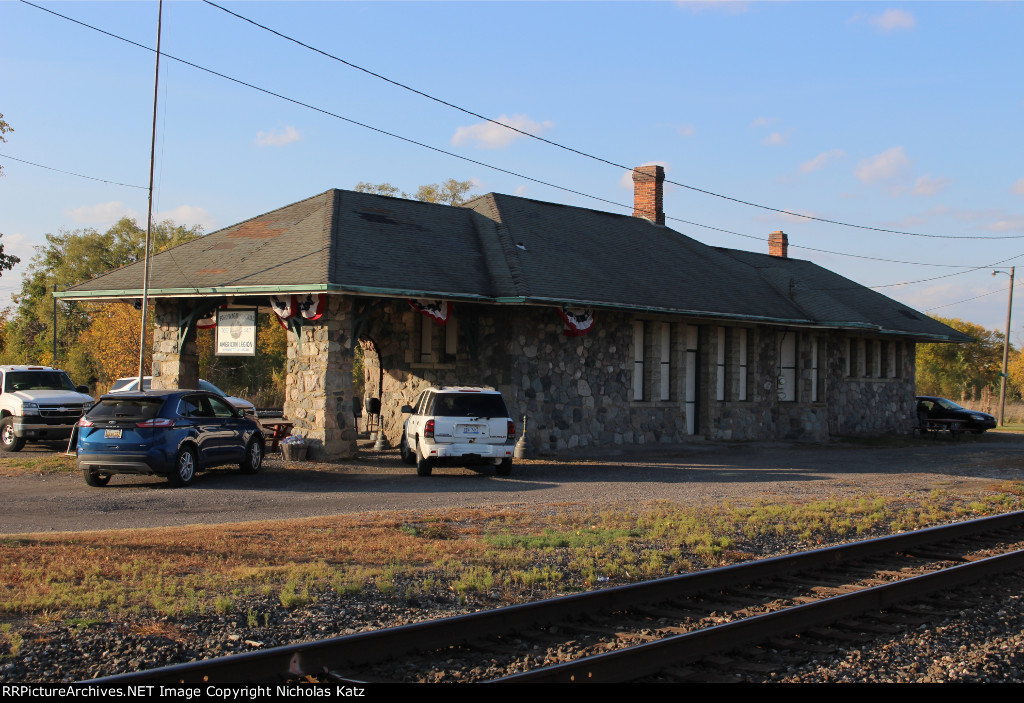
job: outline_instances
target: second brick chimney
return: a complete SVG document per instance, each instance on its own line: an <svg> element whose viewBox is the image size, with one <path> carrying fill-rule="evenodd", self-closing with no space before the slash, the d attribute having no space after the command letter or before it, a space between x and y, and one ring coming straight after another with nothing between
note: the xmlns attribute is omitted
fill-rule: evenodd
<svg viewBox="0 0 1024 703"><path fill-rule="evenodd" d="M665 178L664 167L657 165L635 167L632 177L634 182L634 211L633 216L647 219L661 225L665 225L665 216L663 210L663 186Z"/></svg>
<svg viewBox="0 0 1024 703"><path fill-rule="evenodd" d="M776 231L769 234L769 255L782 258L788 258L788 237L783 231Z"/></svg>

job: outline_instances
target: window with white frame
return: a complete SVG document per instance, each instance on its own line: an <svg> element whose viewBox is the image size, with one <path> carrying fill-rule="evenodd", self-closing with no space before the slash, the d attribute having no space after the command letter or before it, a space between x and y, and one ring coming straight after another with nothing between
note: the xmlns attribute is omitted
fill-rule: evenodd
<svg viewBox="0 0 1024 703"><path fill-rule="evenodd" d="M419 315L420 325L420 363L429 363L434 361L433 351L434 333L435 323L423 315Z"/></svg>
<svg viewBox="0 0 1024 703"><path fill-rule="evenodd" d="M819 338L814 335L811 339L811 402L817 402L820 400L819 393L819 374L820 370L819 357Z"/></svg>
<svg viewBox="0 0 1024 703"><path fill-rule="evenodd" d="M744 328L737 328L738 350L738 400L743 401L747 400L748 370L748 330Z"/></svg>
<svg viewBox="0 0 1024 703"><path fill-rule="evenodd" d="M664 322L660 324L660 363L659 394L660 400L666 401L671 399L671 323Z"/></svg>
<svg viewBox="0 0 1024 703"><path fill-rule="evenodd" d="M720 401L725 401L726 377L726 328L721 326L716 328L717 345L716 364L716 399Z"/></svg>
<svg viewBox="0 0 1024 703"><path fill-rule="evenodd" d="M698 426L697 419L699 347L699 327L688 324L685 328L686 350L686 363L685 376L686 380L685 401L687 434L694 435Z"/></svg>
<svg viewBox="0 0 1024 703"><path fill-rule="evenodd" d="M633 381L633 389L632 400L637 401L644 400L645 372L645 348L644 343L645 323L642 321L634 321L633 326L633 344L634 358Z"/></svg>
<svg viewBox="0 0 1024 703"><path fill-rule="evenodd" d="M797 370L796 366L797 358L797 334L793 331L779 332L778 339L778 368L777 391L779 400L785 402L795 402L797 398Z"/></svg>

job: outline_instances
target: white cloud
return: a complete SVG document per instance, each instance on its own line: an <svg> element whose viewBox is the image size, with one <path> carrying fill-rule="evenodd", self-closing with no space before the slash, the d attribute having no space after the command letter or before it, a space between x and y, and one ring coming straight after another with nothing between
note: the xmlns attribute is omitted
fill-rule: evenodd
<svg viewBox="0 0 1024 703"><path fill-rule="evenodd" d="M64 215L81 224L100 225L112 224L124 217L128 217L140 220L139 212L126 207L121 201L111 201L64 211Z"/></svg>
<svg viewBox="0 0 1024 703"><path fill-rule="evenodd" d="M769 136L764 139L762 143L768 146L783 146L788 144L790 134L792 130L787 130L784 132L772 132Z"/></svg>
<svg viewBox="0 0 1024 703"><path fill-rule="evenodd" d="M1012 185L1010 189L1011 193L1019 195L1024 195L1024 178L1018 180Z"/></svg>
<svg viewBox="0 0 1024 703"><path fill-rule="evenodd" d="M864 183L868 183L895 178L904 174L910 168L910 161L906 155L902 146L891 148L877 155L862 160L854 172L855 176Z"/></svg>
<svg viewBox="0 0 1024 703"><path fill-rule="evenodd" d="M524 135L501 126L492 122L482 122L472 125L458 127L451 140L452 145L468 144L481 148L493 149L506 147L517 138L524 138ZM537 122L523 114L516 114L510 117L503 114L497 118L496 122L506 125L527 133L536 135L553 127L553 123L549 121Z"/></svg>
<svg viewBox="0 0 1024 703"><path fill-rule="evenodd" d="M751 123L750 127L754 127L765 126L778 120L774 118L759 117L754 119Z"/></svg>
<svg viewBox="0 0 1024 703"><path fill-rule="evenodd" d="M926 175L918 178L912 190L913 194L917 195L932 196L943 190L951 184L951 179L943 177L932 178Z"/></svg>
<svg viewBox="0 0 1024 703"><path fill-rule="evenodd" d="M695 133L695 129L692 125L688 124L684 124L676 127L676 131L680 136L685 138L693 136Z"/></svg>
<svg viewBox="0 0 1024 703"><path fill-rule="evenodd" d="M256 136L255 143L259 146L266 146L281 147L301 139L301 135L295 127L291 126L287 126L282 129L265 132L260 130Z"/></svg>
<svg viewBox="0 0 1024 703"><path fill-rule="evenodd" d="M836 148L819 154L809 161L802 163L799 168L800 173L810 173L818 170L824 167L830 162L845 156L845 152L841 149Z"/></svg>
<svg viewBox="0 0 1024 703"><path fill-rule="evenodd" d="M513 194L517 196L525 196L528 191L528 186L524 184L525 185L520 185L515 188Z"/></svg>
<svg viewBox="0 0 1024 703"><path fill-rule="evenodd" d="M619 182L620 187L630 190L633 190L634 184L632 177L633 175L633 171L624 171ZM666 170L666 177L669 170L669 166L668 162L662 161L649 161L639 165L641 166L660 165Z"/></svg>
<svg viewBox="0 0 1024 703"><path fill-rule="evenodd" d="M878 29L883 32L889 32L897 30L907 30L914 29L916 25L916 19L911 13L903 10L895 9L886 9L881 15L871 16L868 21Z"/></svg>
<svg viewBox="0 0 1024 703"><path fill-rule="evenodd" d="M168 219L173 221L177 225L183 225L187 226L200 225L208 232L214 229L216 225L216 220L203 208L198 206L182 205L173 209L154 213L154 222L161 222Z"/></svg>
<svg viewBox="0 0 1024 703"><path fill-rule="evenodd" d="M1024 233L1024 215L1014 215L1010 214L996 221L991 223L985 227L986 230L994 232L1009 232L1011 231Z"/></svg>

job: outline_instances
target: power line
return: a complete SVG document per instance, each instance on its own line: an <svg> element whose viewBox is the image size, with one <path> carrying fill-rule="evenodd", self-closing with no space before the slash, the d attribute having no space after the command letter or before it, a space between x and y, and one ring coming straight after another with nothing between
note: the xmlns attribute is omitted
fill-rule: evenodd
<svg viewBox="0 0 1024 703"><path fill-rule="evenodd" d="M219 5L209 0L204 0L205 3L237 18L273 34L281 38L403 89L466 114L574 154L618 168L637 173L636 169L554 141L501 122L409 86L305 43ZM773 207L714 192L666 178L665 182L696 192L744 205L772 212L835 225L885 233L922 237L944 239L996 240L1011 239L1022 239L1024 235L996 236L970 235L941 235L910 232L856 224L814 216Z"/></svg>
<svg viewBox="0 0 1024 703"><path fill-rule="evenodd" d="M980 295L946 304L927 309L923 312L929 312L951 306L989 296L994 294L1008 291L1009 287L1005 289L999 289L985 293ZM1020 287L1022 283L1015 283L1014 288Z"/></svg>
<svg viewBox="0 0 1024 703"><path fill-rule="evenodd" d="M479 161L371 126L315 106L297 100L171 55L163 53L166 57L202 71L286 101L350 123L436 152L533 182L625 209L632 209L631 205L621 203L555 184ZM966 268L965 273L989 266L969 267L971 266L941 264L888 259L795 245L791 245L795 248L841 256L901 264L954 268ZM27 1L22 2L74 23L151 52L152 48ZM690 221L667 215L667 219L707 229L764 242L765 238L754 236ZM904 285L905 282L887 285Z"/></svg>
<svg viewBox="0 0 1024 703"><path fill-rule="evenodd" d="M6 154L0 153L0 157L12 160L18 162L61 173L78 177L126 187L146 189L146 186L142 186L117 182L95 177L63 170L10 156Z"/></svg>

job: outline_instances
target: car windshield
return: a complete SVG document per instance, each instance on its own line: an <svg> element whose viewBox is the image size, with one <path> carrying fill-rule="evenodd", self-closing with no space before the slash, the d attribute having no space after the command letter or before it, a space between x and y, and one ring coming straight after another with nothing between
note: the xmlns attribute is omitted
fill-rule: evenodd
<svg viewBox="0 0 1024 703"><path fill-rule="evenodd" d="M935 403L944 409L949 410L964 410L964 408L953 402L947 399L941 398L936 398Z"/></svg>
<svg viewBox="0 0 1024 703"><path fill-rule="evenodd" d="M91 420L121 420L137 422L150 419L157 416L164 402L164 398L129 397L116 399L104 398L100 400L86 416Z"/></svg>
<svg viewBox="0 0 1024 703"><path fill-rule="evenodd" d="M507 410L501 396L496 394L456 393L437 394L433 410L430 414L443 417L447 416L466 417L507 417Z"/></svg>
<svg viewBox="0 0 1024 703"><path fill-rule="evenodd" d="M13 371L5 373L3 392L8 393L17 391L38 390L46 390L77 391L66 373L62 371L50 371L34 370L32 371Z"/></svg>

